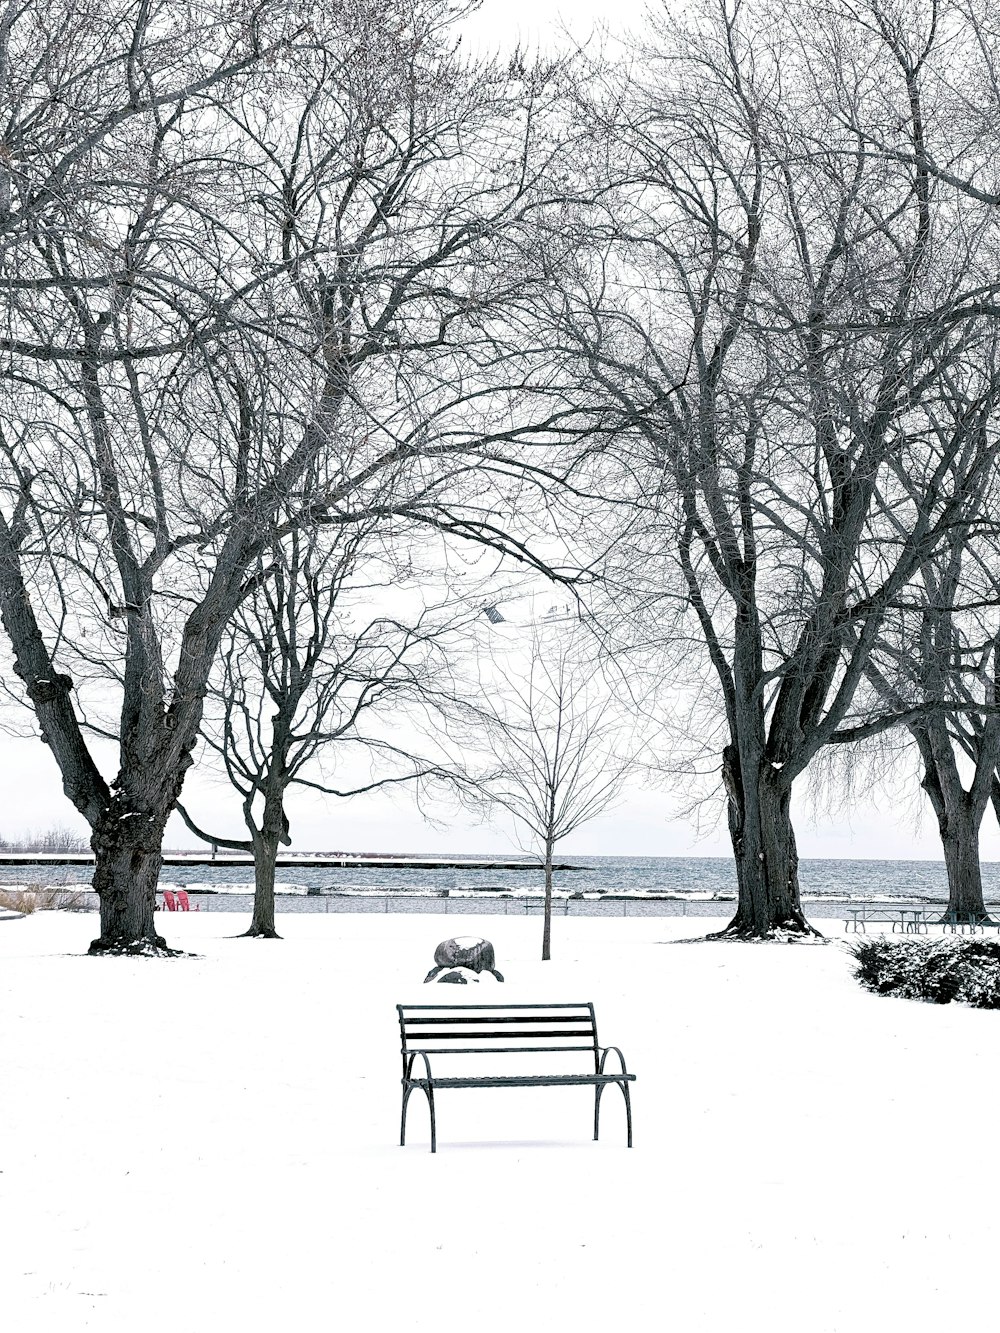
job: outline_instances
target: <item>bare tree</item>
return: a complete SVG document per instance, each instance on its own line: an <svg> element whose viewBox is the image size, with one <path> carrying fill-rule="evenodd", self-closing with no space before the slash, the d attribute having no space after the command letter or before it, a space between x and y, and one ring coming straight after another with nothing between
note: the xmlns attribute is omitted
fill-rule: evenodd
<svg viewBox="0 0 1000 1333"><path fill-rule="evenodd" d="M865 671L879 704L868 706L869 717L841 730L843 738L871 736L887 725L905 725L917 746L922 766L922 786L932 806L941 839L949 889L948 911L960 922L977 922L986 915L979 852L980 827L993 789L1000 752L1000 710L997 706L1000 638L997 619L1000 590L993 503L984 504L980 495L975 506L983 516L979 524L959 526L951 542L920 570L920 578L887 616ZM859 698L856 708L864 712L864 701Z"/></svg>
<svg viewBox="0 0 1000 1333"><path fill-rule="evenodd" d="M793 782L841 731L883 619L924 565L970 516L966 501L979 476L995 466L996 377L988 373L966 401L949 395L948 376L990 346L989 317L962 304L988 265L989 220L961 204L932 175L926 162L930 109L921 101L921 70L935 39L934 26L908 28L906 41L873 49L869 31L846 12L761 13L721 0L654 29L660 41L592 113L618 171L603 228L594 228L558 315L561 336L609 427L617 412L621 441L635 450L637 502L654 511L653 529L672 533L663 557L683 574L691 634L707 649L726 726L721 765L739 884L738 910L725 935L742 937L811 931L802 913L790 806ZM879 158L840 108L845 103L868 118L893 116L909 148L903 160Z"/></svg>
<svg viewBox="0 0 1000 1333"><path fill-rule="evenodd" d="M156 942L151 915L163 817L188 762L190 713L199 709L199 660L238 575L239 559L225 564L177 665L174 693L168 701L153 587L166 564L183 565L195 544L211 544L216 535L203 510L171 509L170 482L182 466L205 462L178 379L197 376L202 357L191 336L224 323L223 311L239 299L241 280L228 284L212 257L214 232L231 221L215 191L203 187L207 164L195 126L206 99L217 87L237 96L265 53L254 24L243 25L231 6L206 7L204 21L185 32L181 5L120 4L101 10L50 2L40 6L5 5L0 35L8 112L0 260L6 293L3 512L0 516L0 607L26 697L63 774L64 789L92 828L103 922L100 948ZM89 747L68 664L70 635L87 630L91 618L112 662L124 659L120 732L123 763L116 783L106 781Z"/></svg>
<svg viewBox="0 0 1000 1333"><path fill-rule="evenodd" d="M478 660L478 679L471 692L462 738L463 789L468 800L508 812L539 856L544 874L543 960L550 960L554 852L557 844L616 803L629 776L637 771L642 744L636 714L622 701L586 633L558 621L552 625L534 624L529 641L493 642L492 653Z"/></svg>
<svg viewBox="0 0 1000 1333"><path fill-rule="evenodd" d="M267 552L292 529L402 520L530 562L534 531L551 525L550 512L533 521L525 493L535 475L549 488L572 473L552 441L571 413L533 374L528 356L504 351L503 328L526 319L524 295L535 280L525 231L545 198L555 139L537 124L551 89L543 74L465 63L447 32L455 14L443 0L339 6L288 32L268 8L209 0L203 25L189 28L190 7L177 0L89 7L57 1L2 9L0 66L10 102L1 175L10 204L0 218L0 277L7 295L0 515L0 607L26 700L61 770L65 793L91 826L102 921L93 952L163 948L153 917L164 827L192 762L213 664L228 623L254 588ZM118 745L118 772L106 778L91 745L96 736ZM504 496L514 483L520 488L517 522Z"/></svg>
<svg viewBox="0 0 1000 1333"><path fill-rule="evenodd" d="M434 709L455 627L453 612L427 606L409 623L394 614L371 615L365 609L386 596L387 584L399 582L398 552L394 567L382 562L382 582L376 582L380 564L364 552L364 530L351 529L324 543L296 531L267 560L266 575L226 631L202 729L204 741L239 796L249 838L243 840L207 832L180 801L178 810L195 835L218 846L253 853L255 872L254 908L247 936L278 938L275 926L275 870L279 845L291 843L288 800L294 788L308 788L340 799L400 784L413 785L445 776L438 762L416 752L417 729L406 725L406 714L419 704L424 715Z"/></svg>

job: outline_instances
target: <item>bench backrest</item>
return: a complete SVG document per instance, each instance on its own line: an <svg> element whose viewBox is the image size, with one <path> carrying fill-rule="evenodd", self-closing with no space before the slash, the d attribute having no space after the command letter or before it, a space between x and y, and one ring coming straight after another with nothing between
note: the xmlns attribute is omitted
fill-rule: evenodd
<svg viewBox="0 0 1000 1333"><path fill-rule="evenodd" d="M589 1052L597 1065L599 1049L593 1003L585 1002L548 1004L463 1004L397 1005L401 1034L404 1066L409 1055L417 1051L438 1055L567 1053Z"/></svg>

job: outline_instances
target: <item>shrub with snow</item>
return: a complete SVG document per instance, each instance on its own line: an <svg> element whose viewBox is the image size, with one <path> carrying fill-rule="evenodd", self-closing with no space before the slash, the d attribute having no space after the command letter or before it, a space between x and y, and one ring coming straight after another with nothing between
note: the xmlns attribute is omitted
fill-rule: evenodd
<svg viewBox="0 0 1000 1333"><path fill-rule="evenodd" d="M858 964L855 975L861 984L876 993L941 1004L957 1001L981 1008L1000 1008L1000 939L951 937L935 939L893 939L878 937L857 942L851 950Z"/></svg>

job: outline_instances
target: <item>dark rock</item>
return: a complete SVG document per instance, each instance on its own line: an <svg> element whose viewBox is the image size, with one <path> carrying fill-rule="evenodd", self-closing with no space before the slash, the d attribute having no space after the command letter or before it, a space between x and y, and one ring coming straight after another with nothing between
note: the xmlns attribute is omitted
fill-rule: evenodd
<svg viewBox="0 0 1000 1333"><path fill-rule="evenodd" d="M434 959L436 965L425 978L425 983L435 980L442 971L449 968L460 968L467 969L476 974L489 971L500 983L505 979L496 969L494 949L491 942L480 937L462 936L442 941L435 950Z"/></svg>

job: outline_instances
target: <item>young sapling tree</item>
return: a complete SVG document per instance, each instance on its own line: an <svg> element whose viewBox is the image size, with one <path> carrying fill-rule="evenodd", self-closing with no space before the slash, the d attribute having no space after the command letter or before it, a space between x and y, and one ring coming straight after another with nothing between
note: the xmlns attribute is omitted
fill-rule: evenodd
<svg viewBox="0 0 1000 1333"><path fill-rule="evenodd" d="M488 652L476 658L477 671L462 734L463 791L467 800L489 809L507 812L539 856L544 876L542 960L550 960L554 853L558 843L609 809L618 800L629 777L637 771L642 750L640 714L625 703L608 666L601 663L594 644L582 627L564 619L533 625L527 642L496 631Z"/></svg>

